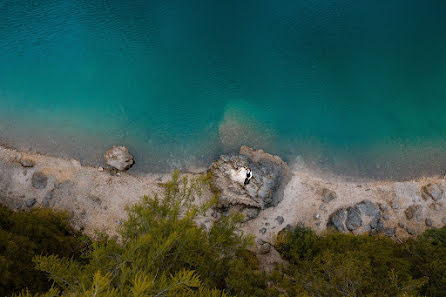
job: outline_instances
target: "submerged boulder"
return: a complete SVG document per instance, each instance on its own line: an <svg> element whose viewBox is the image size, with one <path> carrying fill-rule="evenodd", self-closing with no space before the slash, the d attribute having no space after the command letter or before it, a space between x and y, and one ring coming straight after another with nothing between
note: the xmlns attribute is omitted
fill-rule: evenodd
<svg viewBox="0 0 446 297"><path fill-rule="evenodd" d="M134 163L134 161L133 157L125 146L113 146L113 147L106 151L104 155L104 160L106 164L121 171L129 169Z"/></svg>
<svg viewBox="0 0 446 297"><path fill-rule="evenodd" d="M219 160L213 163L209 169L212 177L211 183L213 188L218 194L218 208L223 209L232 208L244 212L243 207L248 209L246 214L248 219L256 217L258 212L254 216L254 209L262 209L277 205L283 197L282 193L278 193L284 179L288 172L288 166L280 157L271 155L260 150L254 150L242 145L238 154L230 155L222 155ZM249 184L245 184L246 173L245 168L250 168L252 172L252 177L249 182Z"/></svg>

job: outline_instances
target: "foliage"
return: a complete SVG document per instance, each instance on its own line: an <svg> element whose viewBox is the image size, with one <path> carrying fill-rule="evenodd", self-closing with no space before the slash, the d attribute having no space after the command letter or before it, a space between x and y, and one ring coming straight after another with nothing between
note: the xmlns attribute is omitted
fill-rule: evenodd
<svg viewBox="0 0 446 297"><path fill-rule="evenodd" d="M103 236L93 243L86 264L75 260L53 256L37 256L34 260L38 269L45 271L63 296L220 296L229 296L226 294L237 294L241 296L248 296L260 291L265 285L256 269L256 263L246 250L252 240L236 230L242 218L236 214L223 217L212 225L209 231L197 225L196 219L207 211L214 202L200 204L194 199L201 194L202 188L207 182L206 176L192 181L176 172L166 185L162 196L145 197L140 203L128 208L128 219L122 226L119 240ZM236 272L250 274L250 279L240 283L231 276ZM24 291L21 296L26 296Z"/></svg>
<svg viewBox="0 0 446 297"><path fill-rule="evenodd" d="M202 193L203 188L209 184L209 175L191 180L175 172L161 195L143 198L141 202L128 208L128 220L121 226L119 239L101 235L93 242L82 258L70 257L73 248L64 254L51 249L54 255L38 254L34 258L36 268L46 273L54 285L43 295L36 295L24 290L18 296L236 296L270 296L274 297L297 296L391 296L404 297L427 296L446 296L446 228L427 230L420 238L398 243L382 236L350 235L339 233L326 233L319 236L309 229L300 227L279 233L274 247L288 264L276 267L271 273L259 272L256 256L248 249L252 243L252 239L243 235L238 228L242 218L236 214L221 217L208 229L200 226L200 221L216 200L203 203L196 200ZM0 223L4 226L10 226L1 216ZM33 247L23 244L23 250ZM62 249L71 246L67 243ZM68 239L61 237L62 242Z"/></svg>
<svg viewBox="0 0 446 297"><path fill-rule="evenodd" d="M339 233L329 233L319 236L309 229L297 227L295 230L286 232L279 235L276 243L276 247L283 257L289 261L290 265L282 268L271 275L273 281L290 296L301 294L308 294L312 296L428 296L445 296L445 270L446 260L445 233L446 227L436 230L428 230L422 237L399 244L386 237L373 237L366 235L350 235Z"/></svg>
<svg viewBox="0 0 446 297"><path fill-rule="evenodd" d="M31 259L36 255L40 255L53 254L66 257L78 257L85 246L85 242L83 237L76 237L76 235L69 225L67 213L59 212L55 212L49 209L34 209L28 212L21 211L15 212L0 205L0 296L8 295L15 291L23 290L27 287L33 292L44 291L48 290L51 285L43 273L35 269Z"/></svg>

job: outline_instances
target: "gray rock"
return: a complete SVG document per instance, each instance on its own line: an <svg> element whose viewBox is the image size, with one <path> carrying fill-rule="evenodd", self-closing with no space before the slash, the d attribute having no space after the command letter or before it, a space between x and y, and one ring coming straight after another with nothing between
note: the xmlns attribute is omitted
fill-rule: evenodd
<svg viewBox="0 0 446 297"><path fill-rule="evenodd" d="M421 210L421 206L419 205L410 205L405 211L406 218L409 220L413 219L415 216L420 215Z"/></svg>
<svg viewBox="0 0 446 297"><path fill-rule="evenodd" d="M43 206L48 208L50 205L49 201L48 200L44 198L42 201L42 204Z"/></svg>
<svg viewBox="0 0 446 297"><path fill-rule="evenodd" d="M265 243L263 239L259 238L256 239L258 240L256 240L259 245L261 245Z"/></svg>
<svg viewBox="0 0 446 297"><path fill-rule="evenodd" d="M269 243L265 243L261 245L260 246L260 253L262 254L266 254L270 252L271 250L271 245Z"/></svg>
<svg viewBox="0 0 446 297"><path fill-rule="evenodd" d="M438 211L441 210L441 206L437 203L436 202L433 206L434 210Z"/></svg>
<svg viewBox="0 0 446 297"><path fill-rule="evenodd" d="M397 201L392 201L391 204L391 208L394 210L398 210L400 206L399 202Z"/></svg>
<svg viewBox="0 0 446 297"><path fill-rule="evenodd" d="M277 215L276 220L280 226L284 221L284 218L282 216L278 216Z"/></svg>
<svg viewBox="0 0 446 297"><path fill-rule="evenodd" d="M36 199L34 198L29 198L31 199L27 199L25 203L27 207L31 207L36 203Z"/></svg>
<svg viewBox="0 0 446 297"><path fill-rule="evenodd" d="M428 218L426 218L425 221L426 226L431 227L433 224L432 220Z"/></svg>
<svg viewBox="0 0 446 297"><path fill-rule="evenodd" d="M265 234L267 230L266 228L262 228L258 231L262 234Z"/></svg>
<svg viewBox="0 0 446 297"><path fill-rule="evenodd" d="M313 217L316 221L317 220L320 218L320 214L316 213L313 215Z"/></svg>
<svg viewBox="0 0 446 297"><path fill-rule="evenodd" d="M389 221L389 216L387 215L382 215L382 219L387 221L388 219Z"/></svg>
<svg viewBox="0 0 446 297"><path fill-rule="evenodd" d="M213 218L217 218L218 216L218 215L217 211L213 211L211 215Z"/></svg>
<svg viewBox="0 0 446 297"><path fill-rule="evenodd" d="M45 189L47 185L48 179L48 177L42 173L41 172L37 172L33 174L32 179L32 186L37 189Z"/></svg>
<svg viewBox="0 0 446 297"><path fill-rule="evenodd" d="M398 222L398 226L402 228L405 228L405 224L402 222Z"/></svg>
<svg viewBox="0 0 446 297"><path fill-rule="evenodd" d="M337 210L330 215L327 223L327 227L330 228L334 228L338 230L343 232L345 231L344 222L346 218L346 209L344 208L342 208Z"/></svg>
<svg viewBox="0 0 446 297"><path fill-rule="evenodd" d="M33 160L25 159L21 159L20 162L21 166L28 168L34 167L35 166L35 162Z"/></svg>
<svg viewBox="0 0 446 297"><path fill-rule="evenodd" d="M446 224L446 218L443 218L442 221L443 224Z"/></svg>
<svg viewBox="0 0 446 297"><path fill-rule="evenodd" d="M325 211L326 209L326 205L325 204L321 204L319 207L319 210L321 210Z"/></svg>
<svg viewBox="0 0 446 297"><path fill-rule="evenodd" d="M44 197L44 199L48 200L52 200L53 196L53 194L50 190Z"/></svg>
<svg viewBox="0 0 446 297"><path fill-rule="evenodd" d="M278 157L268 154L260 150L253 150L247 147L243 146L240 150L239 154L229 156L225 155L220 157L218 161L213 163L210 168L212 187L219 193L218 198L218 206L231 208L244 207L252 207L262 209L275 206L280 202L283 197L283 193L278 191L282 183L283 178L288 175L288 165ZM243 177L237 178L236 173L240 173L243 167L249 167L252 171L252 177L249 184L245 186Z"/></svg>
<svg viewBox="0 0 446 297"><path fill-rule="evenodd" d="M415 235L415 230L413 228L407 227L406 230L410 235Z"/></svg>
<svg viewBox="0 0 446 297"><path fill-rule="evenodd" d="M388 208L385 204L381 203L379 205L380 210L383 211L383 212L387 210Z"/></svg>
<svg viewBox="0 0 446 297"><path fill-rule="evenodd" d="M347 218L345 224L348 230L352 231L355 230L362 225L362 220L360 214L360 212L357 207L349 207L347 210Z"/></svg>
<svg viewBox="0 0 446 297"><path fill-rule="evenodd" d="M440 185L434 183L430 183L424 186L423 186L421 190L423 199L425 199L426 200L430 198L434 200L435 201L439 201L443 196L443 191L440 186Z"/></svg>
<svg viewBox="0 0 446 297"><path fill-rule="evenodd" d="M242 212L245 216L244 220L243 221L245 222L252 219L256 218L259 214L261 209L255 208L247 207L249 208L245 208Z"/></svg>
<svg viewBox="0 0 446 297"><path fill-rule="evenodd" d="M360 213L370 217L379 217L381 214L379 210L374 203L373 203L368 200L364 200L364 201L357 203L356 206Z"/></svg>
<svg viewBox="0 0 446 297"><path fill-rule="evenodd" d="M293 228L291 224L287 224L285 228L284 229L288 231L293 231L294 228Z"/></svg>
<svg viewBox="0 0 446 297"><path fill-rule="evenodd" d="M384 230L384 234L389 237L395 236L394 235L395 233L395 229L393 228L385 228Z"/></svg>
<svg viewBox="0 0 446 297"><path fill-rule="evenodd" d="M113 146L113 147L106 151L104 155L104 160L106 164L121 171L129 169L134 163L134 161L133 157L125 146Z"/></svg>
<svg viewBox="0 0 446 297"><path fill-rule="evenodd" d="M322 200L324 203L328 203L337 198L337 194L333 191L328 189L324 189L323 192L322 196Z"/></svg>

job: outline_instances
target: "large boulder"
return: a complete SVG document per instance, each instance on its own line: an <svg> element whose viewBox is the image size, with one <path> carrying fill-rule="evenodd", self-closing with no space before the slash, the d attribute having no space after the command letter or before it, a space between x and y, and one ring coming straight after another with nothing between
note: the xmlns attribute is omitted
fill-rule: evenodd
<svg viewBox="0 0 446 297"><path fill-rule="evenodd" d="M244 208L249 208L250 219L254 217L254 213L253 208L262 209L277 205L283 197L283 193L279 193L279 189L283 183L284 178L288 172L288 166L280 157L271 155L260 150L254 150L242 145L238 154L228 155L222 155L219 160L213 163L210 168L213 189L218 193L218 207L221 209L233 208L239 211ZM252 169L252 177L249 184L245 185L244 182L246 176L244 168L247 167Z"/></svg>
<svg viewBox="0 0 446 297"><path fill-rule="evenodd" d="M113 147L106 151L104 155L104 160L106 164L121 171L129 169L134 163L133 157L125 146L113 146Z"/></svg>

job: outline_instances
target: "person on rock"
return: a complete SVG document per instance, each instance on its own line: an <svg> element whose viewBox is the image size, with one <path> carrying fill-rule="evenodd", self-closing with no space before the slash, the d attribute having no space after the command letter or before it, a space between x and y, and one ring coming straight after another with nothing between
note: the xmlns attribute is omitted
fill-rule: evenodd
<svg viewBox="0 0 446 297"><path fill-rule="evenodd" d="M244 182L244 186L245 185L249 184L250 180L252 177L252 172L250 168L246 168L246 177Z"/></svg>

